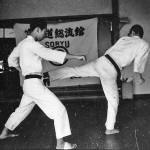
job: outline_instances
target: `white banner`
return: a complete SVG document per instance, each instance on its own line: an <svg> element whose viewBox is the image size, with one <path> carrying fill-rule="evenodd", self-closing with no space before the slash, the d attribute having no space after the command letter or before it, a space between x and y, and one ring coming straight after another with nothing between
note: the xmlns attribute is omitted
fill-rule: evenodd
<svg viewBox="0 0 150 150"><path fill-rule="evenodd" d="M97 41L97 18L93 18L95 19L90 19L81 21L69 22L65 23L53 24L48 24L47 27L47 31L46 38L42 41L41 42L45 47L53 49L55 47L59 47L56 49L65 51L70 54L81 55L86 55L87 59L87 61L83 61L77 60L74 59L65 61L63 65L48 61L44 60L43 61L43 72L46 72L52 70L58 69L64 67L69 67L80 66L86 63L98 58ZM58 81L53 82L49 85L52 87L55 86L67 86L76 85L91 84L95 84L99 83L99 79L95 78L89 78L84 78L66 79ZM14 25L14 30L17 44L28 35L29 24L22 24L18 23Z"/></svg>

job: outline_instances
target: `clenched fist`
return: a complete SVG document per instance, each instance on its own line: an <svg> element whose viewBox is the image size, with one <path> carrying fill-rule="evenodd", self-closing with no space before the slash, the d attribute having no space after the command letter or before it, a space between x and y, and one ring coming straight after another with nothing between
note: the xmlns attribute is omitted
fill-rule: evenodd
<svg viewBox="0 0 150 150"><path fill-rule="evenodd" d="M86 56L84 55L80 55L82 56L78 56L78 59L83 61L86 60Z"/></svg>
<svg viewBox="0 0 150 150"><path fill-rule="evenodd" d="M145 81L145 79L141 77L140 79L139 77L139 79L135 81L135 85L136 84L142 85Z"/></svg>

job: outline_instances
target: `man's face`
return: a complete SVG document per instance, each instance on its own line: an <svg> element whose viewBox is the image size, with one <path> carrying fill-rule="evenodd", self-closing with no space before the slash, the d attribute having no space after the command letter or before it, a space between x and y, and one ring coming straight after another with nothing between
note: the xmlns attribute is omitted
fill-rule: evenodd
<svg viewBox="0 0 150 150"><path fill-rule="evenodd" d="M44 39L45 38L46 30L48 29L44 28L46 29L41 29L43 30L39 29L38 35L37 39L38 37L38 41L40 41Z"/></svg>

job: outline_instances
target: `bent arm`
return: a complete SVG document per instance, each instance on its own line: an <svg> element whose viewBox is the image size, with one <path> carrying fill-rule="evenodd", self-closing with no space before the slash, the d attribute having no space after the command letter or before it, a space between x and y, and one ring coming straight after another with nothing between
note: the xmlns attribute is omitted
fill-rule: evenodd
<svg viewBox="0 0 150 150"><path fill-rule="evenodd" d="M142 75L142 74L144 71L147 60L149 53L149 45L147 44L145 44L142 49L138 52L137 56L134 61L134 79L136 84L142 84L146 81L145 80Z"/></svg>
<svg viewBox="0 0 150 150"><path fill-rule="evenodd" d="M138 51L137 54L137 55L134 61L134 72L137 72L141 74L143 73L145 68L145 64L146 64L150 49L149 50L149 45L146 43L143 47L143 48Z"/></svg>
<svg viewBox="0 0 150 150"><path fill-rule="evenodd" d="M8 63L9 67L15 67L15 68L19 66L19 52L17 47L15 47L12 52L9 56L8 59Z"/></svg>

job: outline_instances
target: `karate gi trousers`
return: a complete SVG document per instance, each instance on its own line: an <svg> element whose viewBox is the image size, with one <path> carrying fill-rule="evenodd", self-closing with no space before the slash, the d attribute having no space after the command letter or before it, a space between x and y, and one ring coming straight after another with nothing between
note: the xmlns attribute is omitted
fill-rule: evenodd
<svg viewBox="0 0 150 150"><path fill-rule="evenodd" d="M41 108L41 109L49 118L54 120L54 125L56 134L56 138L59 139L69 135L71 135L71 133L69 121L67 112L65 107L64 106L56 96L46 87L44 85L41 79L33 78L29 79L24 80L24 82L23 89L24 93L21 100L19 107L11 114L6 123L5 126L6 127L10 130L14 130L28 115L36 104Z"/></svg>
<svg viewBox="0 0 150 150"><path fill-rule="evenodd" d="M98 77L100 78L104 93L108 102L107 116L106 123L106 128L110 130L114 129L114 126L116 121L116 117L118 109L119 101L119 96L117 84L117 72L112 63L104 56L102 56L96 60L79 67L75 67L73 68L69 67L63 68L49 72L51 78L51 82L52 81L60 79L63 79L71 77Z"/></svg>

